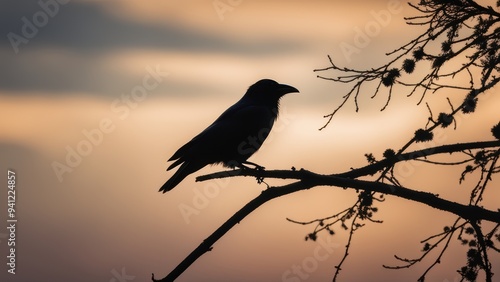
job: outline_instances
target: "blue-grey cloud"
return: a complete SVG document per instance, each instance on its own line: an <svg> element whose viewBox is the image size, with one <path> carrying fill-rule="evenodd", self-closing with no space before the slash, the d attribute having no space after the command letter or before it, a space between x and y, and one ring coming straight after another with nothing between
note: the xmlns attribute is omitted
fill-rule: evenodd
<svg viewBox="0 0 500 282"><path fill-rule="evenodd" d="M118 66L101 64L102 56L75 53L63 54L56 56L42 52L24 52L13 56L10 50L0 49L0 60L3 66L0 70L0 92L11 94L38 95L42 94L55 96L73 94L87 94L113 98L129 93L135 86L142 84L144 76L148 75L148 68L154 69L158 66L137 65L138 73L134 74L121 70ZM200 95L211 91L206 85L198 84L194 81L188 82L177 81L167 76L156 86L150 91L156 95L167 95L171 96L182 95ZM170 73L176 69L168 69L166 65L158 64L160 71ZM54 50L50 52L58 52Z"/></svg>

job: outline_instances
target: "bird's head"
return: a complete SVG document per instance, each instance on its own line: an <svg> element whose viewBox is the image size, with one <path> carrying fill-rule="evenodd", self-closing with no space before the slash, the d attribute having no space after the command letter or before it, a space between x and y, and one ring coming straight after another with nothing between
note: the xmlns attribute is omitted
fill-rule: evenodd
<svg viewBox="0 0 500 282"><path fill-rule="evenodd" d="M278 102L280 98L286 94L291 93L298 93L299 91L294 87L284 84L280 84L274 80L268 79L263 79L250 86L246 93L244 97L254 99L258 101L269 102Z"/></svg>

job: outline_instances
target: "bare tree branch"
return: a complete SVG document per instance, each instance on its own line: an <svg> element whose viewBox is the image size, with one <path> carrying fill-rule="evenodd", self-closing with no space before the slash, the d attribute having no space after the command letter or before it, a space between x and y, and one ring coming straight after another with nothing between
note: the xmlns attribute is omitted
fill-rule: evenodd
<svg viewBox="0 0 500 282"><path fill-rule="evenodd" d="M192 263L202 255L212 249L212 245L233 227L248 215L263 204L275 198L299 191L310 189L317 186L333 186L345 188L350 188L383 193L396 196L425 204L434 208L456 214L463 218L473 220L485 220L500 223L500 211L495 212L476 206L468 206L442 199L435 195L427 192L416 191L406 188L378 182L367 181L331 175L321 175L304 170L292 171L273 171L251 170L240 170L226 171L205 176L200 178L207 179L230 177L234 175L274 178L289 178L284 174L289 174L291 179L299 179L301 180L284 186L268 188L232 216L214 232L208 237L175 268L171 273L161 280L155 280L153 275L153 281L172 281L185 271Z"/></svg>

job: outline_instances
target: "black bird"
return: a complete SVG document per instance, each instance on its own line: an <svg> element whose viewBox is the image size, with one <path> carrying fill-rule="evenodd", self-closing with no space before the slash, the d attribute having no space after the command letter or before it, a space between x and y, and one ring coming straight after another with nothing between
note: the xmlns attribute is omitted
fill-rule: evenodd
<svg viewBox="0 0 500 282"><path fill-rule="evenodd" d="M222 164L227 167L235 167L246 168L245 164L251 164L257 168L261 167L246 160L258 150L268 135L278 115L280 98L286 94L299 91L295 88L269 79L262 79L249 87L245 94L240 100L225 111L207 128L175 152L169 161L174 161L167 170L180 166L176 173L158 190L164 193L172 189L182 181L185 177L209 164Z"/></svg>

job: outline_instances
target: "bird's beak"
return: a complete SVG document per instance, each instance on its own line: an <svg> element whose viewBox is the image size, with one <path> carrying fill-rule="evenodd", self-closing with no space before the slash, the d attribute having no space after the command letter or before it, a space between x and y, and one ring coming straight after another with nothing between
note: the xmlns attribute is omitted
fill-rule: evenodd
<svg viewBox="0 0 500 282"><path fill-rule="evenodd" d="M294 87L284 84L280 84L279 89L280 94L283 95L290 93L299 93L299 90Z"/></svg>

